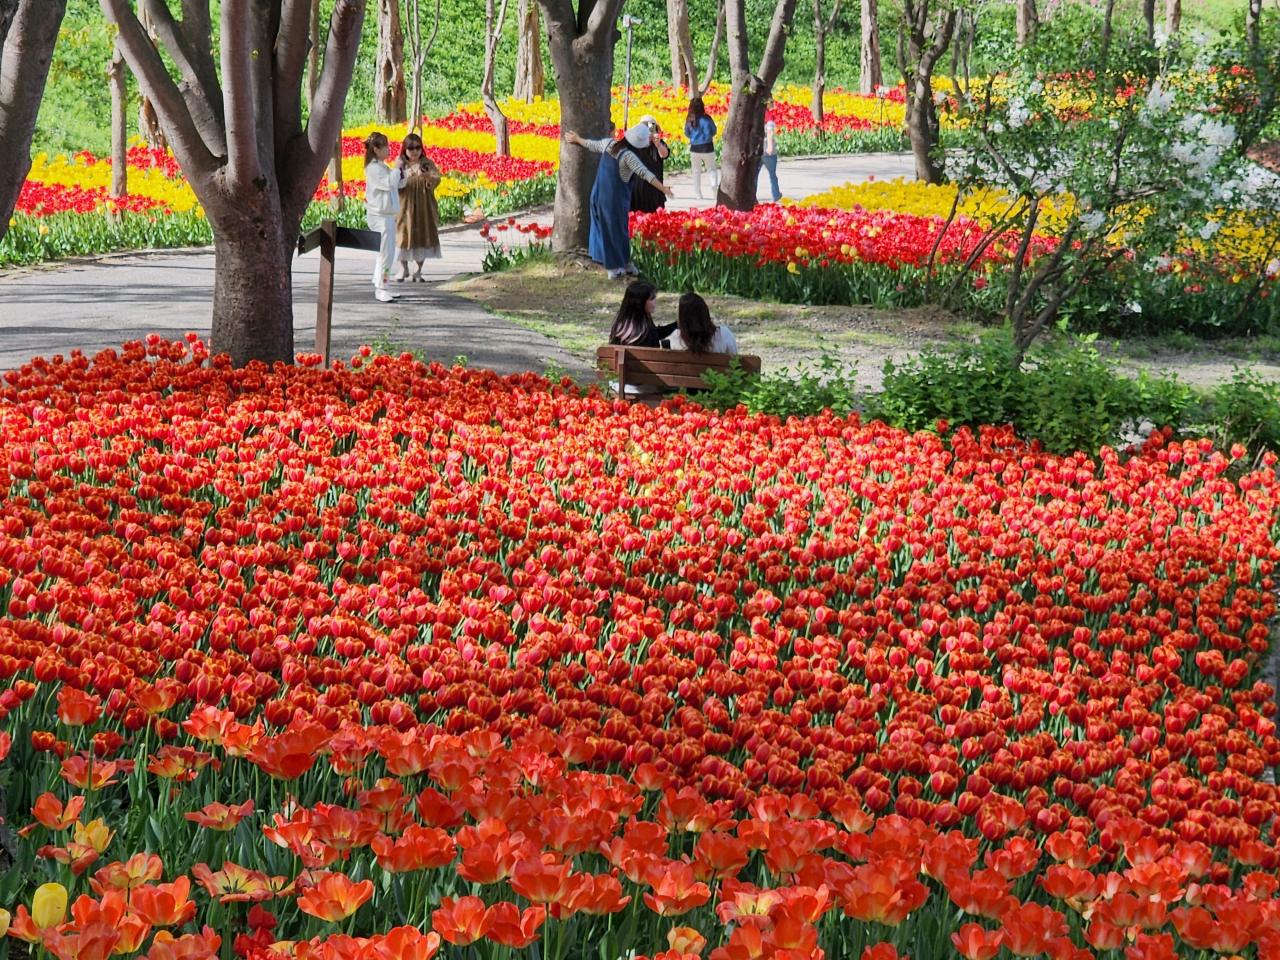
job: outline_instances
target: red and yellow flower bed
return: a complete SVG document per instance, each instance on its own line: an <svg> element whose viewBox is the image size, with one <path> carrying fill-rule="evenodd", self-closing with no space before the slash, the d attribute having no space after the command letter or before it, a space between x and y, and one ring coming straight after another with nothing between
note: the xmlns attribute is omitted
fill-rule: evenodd
<svg viewBox="0 0 1280 960"><path fill-rule="evenodd" d="M265 960L428 960L438 950L492 957L834 958L1095 956L1124 947L1132 960L1210 953L1274 956L1280 945L1277 882L1274 690L1261 680L1275 608L1277 482L1273 466L1239 476L1209 444L1148 442L1138 456L1049 456L996 429L912 433L830 416L785 422L672 401L656 411L539 380L361 354L348 365L234 369L193 338L34 362L5 376L0 405L0 752L9 823L20 831L4 890L8 933L63 960L145 955L151 960L205 960L233 954Z"/></svg>

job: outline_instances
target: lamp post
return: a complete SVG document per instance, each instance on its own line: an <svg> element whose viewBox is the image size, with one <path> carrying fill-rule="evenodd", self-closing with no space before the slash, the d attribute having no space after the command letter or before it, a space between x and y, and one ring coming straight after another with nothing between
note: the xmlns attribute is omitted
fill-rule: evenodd
<svg viewBox="0 0 1280 960"><path fill-rule="evenodd" d="M643 20L627 14L622 17L622 26L626 30L627 38L624 98L624 114L622 127L624 131L629 128L629 106L632 48L632 27L641 25Z"/></svg>

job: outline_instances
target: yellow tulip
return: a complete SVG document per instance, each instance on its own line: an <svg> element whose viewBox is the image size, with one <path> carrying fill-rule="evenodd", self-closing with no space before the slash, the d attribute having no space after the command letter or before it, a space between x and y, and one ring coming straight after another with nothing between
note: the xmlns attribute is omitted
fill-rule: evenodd
<svg viewBox="0 0 1280 960"><path fill-rule="evenodd" d="M0 908L0 938L4 937L7 933L10 925L11 916L9 911L2 908Z"/></svg>
<svg viewBox="0 0 1280 960"><path fill-rule="evenodd" d="M74 833L74 842L82 845L91 847L100 854L105 851L114 832L107 827L102 819L96 819L87 824L76 823Z"/></svg>
<svg viewBox="0 0 1280 960"><path fill-rule="evenodd" d="M65 918L68 900L68 892L60 883L46 883L37 888L33 897L31 911L33 921L38 928L42 930L50 928L62 923Z"/></svg>

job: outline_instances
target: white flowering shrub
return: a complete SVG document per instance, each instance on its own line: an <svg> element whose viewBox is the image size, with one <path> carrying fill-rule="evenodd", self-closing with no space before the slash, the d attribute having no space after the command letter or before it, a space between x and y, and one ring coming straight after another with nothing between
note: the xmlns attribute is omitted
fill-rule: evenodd
<svg viewBox="0 0 1280 960"><path fill-rule="evenodd" d="M1270 64L1242 66L1239 49L1194 38L1150 44L1142 33L1077 19L1045 26L1019 56L1006 77L973 86L947 105L969 127L968 148L947 155L947 174L965 195L997 196L982 243L966 263L938 267L952 272L945 298L979 297L1011 321L1018 360L1041 330L1065 317L1086 326L1257 329L1276 319L1280 289L1272 296L1280 254L1280 178L1245 158L1241 134L1257 135L1275 108L1261 90L1274 74ZM974 276L983 251L992 244L1011 253L1009 267Z"/></svg>

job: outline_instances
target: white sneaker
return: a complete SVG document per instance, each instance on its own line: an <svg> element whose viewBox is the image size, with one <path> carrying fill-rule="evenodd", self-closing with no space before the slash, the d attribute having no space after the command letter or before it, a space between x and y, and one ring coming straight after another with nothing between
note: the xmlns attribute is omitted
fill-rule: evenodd
<svg viewBox="0 0 1280 960"><path fill-rule="evenodd" d="M626 272L624 268L618 269L610 269L607 273L608 279L613 280L618 279L624 276Z"/></svg>
<svg viewBox="0 0 1280 960"><path fill-rule="evenodd" d="M396 298L386 290L380 289L375 291L375 298L380 302L388 303L393 302Z"/></svg>
<svg viewBox="0 0 1280 960"><path fill-rule="evenodd" d="M639 277L640 272L636 266L632 263L628 263L624 269L627 274Z"/></svg>

